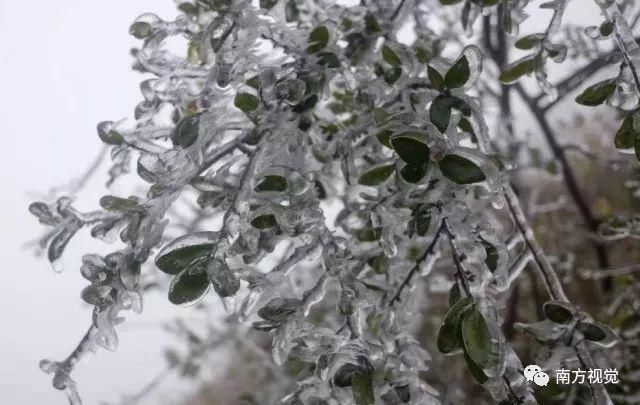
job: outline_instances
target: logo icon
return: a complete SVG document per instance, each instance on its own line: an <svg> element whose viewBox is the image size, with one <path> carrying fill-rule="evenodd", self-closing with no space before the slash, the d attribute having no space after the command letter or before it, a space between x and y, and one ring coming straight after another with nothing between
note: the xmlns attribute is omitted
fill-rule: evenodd
<svg viewBox="0 0 640 405"><path fill-rule="evenodd" d="M532 382L539 386L545 386L549 383L549 378L548 374L542 371L541 367L534 365L528 365L524 370L524 375L527 381Z"/></svg>

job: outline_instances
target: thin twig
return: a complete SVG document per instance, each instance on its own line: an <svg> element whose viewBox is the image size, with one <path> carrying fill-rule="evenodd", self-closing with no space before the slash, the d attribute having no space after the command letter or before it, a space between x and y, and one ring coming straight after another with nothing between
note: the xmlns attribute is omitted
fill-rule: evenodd
<svg viewBox="0 0 640 405"><path fill-rule="evenodd" d="M420 264L425 260L431 255L435 253L434 251L445 223L442 222L435 233L434 237L422 256L417 259L416 263L412 269L408 272L405 278L399 286L392 298L390 300L388 305L393 306L395 302L400 300L400 297L405 287L410 284L413 277L418 272L420 268Z"/></svg>

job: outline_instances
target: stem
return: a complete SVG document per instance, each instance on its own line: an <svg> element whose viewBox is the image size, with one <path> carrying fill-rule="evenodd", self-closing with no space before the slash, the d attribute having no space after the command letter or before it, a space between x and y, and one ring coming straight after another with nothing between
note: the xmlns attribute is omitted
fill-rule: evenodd
<svg viewBox="0 0 640 405"><path fill-rule="evenodd" d="M523 99L538 122L545 138L555 158L561 163L564 180L570 195L576 205L588 228L594 234L596 234L599 226L599 222L595 217L587 201L578 184L575 173L570 165L566 156L565 149L559 144L553 131L547 119L544 111L539 108L535 102L526 92L520 84L516 84L515 88ZM604 245L596 240L591 241L594 246L599 267L604 268L609 267L609 259ZM612 284L612 279L605 279L603 282L603 289L607 291L611 290Z"/></svg>
<svg viewBox="0 0 640 405"><path fill-rule="evenodd" d="M529 226L523 212L518 199L510 186L503 186L503 194L512 217L519 231L523 236L526 245L531 253L537 268L550 297L555 300L569 302L559 279L545 254L535 238L533 232Z"/></svg>
<svg viewBox="0 0 640 405"><path fill-rule="evenodd" d="M457 276L461 283L464 291L467 297L472 297L462 262L464 256L460 254L454 242L455 236L452 231L448 223L447 218L444 218L442 222L448 236L453 257L457 272Z"/></svg>
<svg viewBox="0 0 640 405"><path fill-rule="evenodd" d="M420 263L427 259L431 255L435 253L434 251L444 226L444 220L438 228L431 242L422 256L417 259L416 263L412 269L408 272L405 278L402 282L389 302L389 306L393 306L396 301L400 301L400 297L405 287L410 284L412 279L419 269Z"/></svg>

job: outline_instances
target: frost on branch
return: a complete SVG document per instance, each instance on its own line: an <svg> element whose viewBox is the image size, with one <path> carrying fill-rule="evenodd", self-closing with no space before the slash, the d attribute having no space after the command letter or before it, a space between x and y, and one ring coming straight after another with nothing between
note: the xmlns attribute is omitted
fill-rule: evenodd
<svg viewBox="0 0 640 405"><path fill-rule="evenodd" d="M41 369L54 375L54 387L65 390L73 404L80 400L70 375L77 360L98 346L115 351L121 311L141 311L143 293L152 282L163 279L169 301L178 305L193 305L210 295L218 296L229 314L227 338L240 343L269 336L270 357L260 359L269 366L304 365L295 379L284 374L265 389L264 398L289 404L314 403L343 404L437 404L443 395L423 378L434 356L460 354L471 375L497 403L536 403L533 392L521 373L523 365L503 334L504 308L515 281L528 263L537 268L553 301L544 306L571 314L558 325L551 315L542 325L521 325L522 330L549 344L548 365L557 360L553 350L590 360L591 341L606 347L616 342L616 333L569 303L552 266L535 239L508 181L507 165L495 154L478 91L483 74L484 52L477 45L457 46L452 58L441 55L440 36L425 29L411 46L399 41L397 32L409 18L420 28L429 10L421 1L382 2L345 7L330 1L293 1L202 0L195 3L179 1L180 14L173 22L145 13L132 24L130 32L142 45L133 51L134 69L154 75L140 84L143 100L135 107L133 128L118 120L99 123L97 136L111 148L110 183L129 173L130 166L147 185L144 195L101 197L96 212L77 212L69 198L31 204L30 211L50 229L41 242L56 270L67 242L83 227L90 227L92 236L111 243L118 238L125 246L107 255L86 254L79 271L88 282L80 296L94 308L91 327L75 351L64 362L42 361ZM549 37L558 29L567 2L555 0L553 19L545 32L518 43L534 52L502 73L501 80L508 84L533 71L545 92L552 93L542 67L545 58L563 61L567 50ZM449 306L438 332L431 334L439 352L429 352L417 338L422 309L434 292L449 292ZM496 1L465 1L462 17L463 29L469 33L477 17L497 11ZM515 35L527 1L520 1L500 11L505 30ZM186 58L172 54L164 45L173 35L188 39ZM187 203L197 212L192 220L180 215ZM218 217L218 227L200 226L200 220Z"/></svg>

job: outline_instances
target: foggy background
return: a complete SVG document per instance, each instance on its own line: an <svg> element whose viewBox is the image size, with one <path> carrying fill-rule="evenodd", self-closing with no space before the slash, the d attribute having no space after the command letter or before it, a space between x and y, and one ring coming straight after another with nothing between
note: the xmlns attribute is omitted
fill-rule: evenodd
<svg viewBox="0 0 640 405"><path fill-rule="evenodd" d="M84 230L68 246L63 257L64 271L55 275L45 257L36 258L26 244L39 237L44 229L27 211L28 203L39 199L53 186L60 186L81 175L92 162L102 146L94 128L99 121L131 117L134 105L141 99L138 85L144 76L132 71L129 49L139 42L128 34L129 24L141 13L151 11L166 19L175 15L175 5L171 0L51 1L20 1L0 0L0 134L2 141L1 175L2 192L0 245L2 278L0 282L0 403L63 405L67 403L65 396L51 387L51 376L41 372L37 365L41 358L60 360L67 356L89 326L91 310L80 299L80 291L87 283L79 273L80 256L90 252L106 252L104 243L91 241ZM145 296L145 311L140 316L126 311L127 322L117 328L121 344L114 354L101 349L87 361L81 363L73 374L85 404L96 404L102 401L115 402L123 394L136 392L166 366L163 353L170 336L161 329L161 323L176 315L187 317L190 309L173 307L162 293ZM76 204L83 210L95 209L100 196L105 195L106 162L81 194ZM164 402L153 394L144 403L172 403L191 387L187 381L170 378L158 391ZM599 24L602 19L592 1L572 1L568 21ZM536 13L525 25L521 34L540 31L548 22L550 11ZM119 195L130 192L125 181L118 181L109 194ZM533 130L526 119L519 129Z"/></svg>

